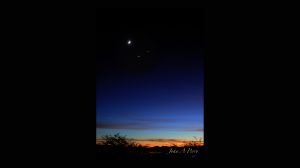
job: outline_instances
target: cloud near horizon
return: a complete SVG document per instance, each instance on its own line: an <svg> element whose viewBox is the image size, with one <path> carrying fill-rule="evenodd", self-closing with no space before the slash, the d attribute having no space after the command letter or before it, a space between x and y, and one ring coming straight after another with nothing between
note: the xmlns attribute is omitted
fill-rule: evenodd
<svg viewBox="0 0 300 168"><path fill-rule="evenodd" d="M140 122L136 121L135 122L121 123L98 123L96 124L96 128L107 129L120 129L139 130L159 130L163 129L168 130L175 130L197 132L204 132L204 129L202 128L196 128L176 127L164 125L154 125L150 123L152 122L138 121Z"/></svg>

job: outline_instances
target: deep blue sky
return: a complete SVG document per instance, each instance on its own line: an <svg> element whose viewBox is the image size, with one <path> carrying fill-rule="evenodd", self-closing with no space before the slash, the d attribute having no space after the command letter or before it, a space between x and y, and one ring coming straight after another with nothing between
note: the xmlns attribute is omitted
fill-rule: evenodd
<svg viewBox="0 0 300 168"><path fill-rule="evenodd" d="M120 133L129 137L137 139L182 139L193 139L193 136L199 137L203 137L203 133L204 75L204 51L202 31L200 23L177 22L135 22L135 20L130 20L130 22L118 22L111 25L107 29L99 31L97 35L97 58L96 87L96 116L97 136L108 134ZM132 45L127 45L128 40L132 40Z"/></svg>

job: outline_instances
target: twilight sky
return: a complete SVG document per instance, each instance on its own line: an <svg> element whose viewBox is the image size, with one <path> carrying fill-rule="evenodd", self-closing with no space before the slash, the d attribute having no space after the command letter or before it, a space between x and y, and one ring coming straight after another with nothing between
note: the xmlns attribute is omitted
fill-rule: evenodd
<svg viewBox="0 0 300 168"><path fill-rule="evenodd" d="M192 22L183 18L170 19L166 20L148 15L145 20L141 21L135 18L119 17L108 23L98 20L97 25L97 53L96 64L97 68L96 77L96 136L99 137L103 135L119 133L128 137L132 138L144 145L153 146L179 144L184 140L194 140L194 137L203 138L203 107L204 101L203 97L204 69L204 49L203 30L201 22L201 18Z"/></svg>

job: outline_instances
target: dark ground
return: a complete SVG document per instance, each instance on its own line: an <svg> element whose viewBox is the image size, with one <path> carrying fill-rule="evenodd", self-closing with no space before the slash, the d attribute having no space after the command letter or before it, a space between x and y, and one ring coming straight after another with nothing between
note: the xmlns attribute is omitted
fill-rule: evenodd
<svg viewBox="0 0 300 168"><path fill-rule="evenodd" d="M205 156L205 151L204 147L153 147L149 148L143 147L136 147L126 148L122 147L120 148L103 146L101 145L96 145L96 160L181 160L185 161L200 160L204 158Z"/></svg>

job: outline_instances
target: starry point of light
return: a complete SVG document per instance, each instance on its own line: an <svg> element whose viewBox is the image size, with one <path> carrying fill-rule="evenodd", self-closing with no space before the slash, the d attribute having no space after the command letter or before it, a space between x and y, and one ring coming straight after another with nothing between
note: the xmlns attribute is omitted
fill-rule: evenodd
<svg viewBox="0 0 300 168"><path fill-rule="evenodd" d="M155 24L154 29L145 26L145 33L141 30L131 35L127 30L123 32L109 33L107 39L109 39L108 48L103 54L110 53L113 57L104 57L105 61L102 58L97 61L101 68L97 69L96 104L96 135L100 137L106 135L113 135L117 133L131 138L138 143L147 146L167 146L175 144L178 146L184 145L186 141L193 141L193 136L198 136L204 139L203 132L203 90L202 53L193 46L197 46L193 36L190 46L189 37L185 38L186 30L182 34L182 44L180 38L174 40L168 36L173 34L173 32L168 33L168 25L165 29L157 30ZM179 41L178 49L171 47ZM195 132L196 128L201 128L201 132ZM135 30L135 26L128 31Z"/></svg>

